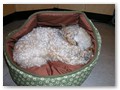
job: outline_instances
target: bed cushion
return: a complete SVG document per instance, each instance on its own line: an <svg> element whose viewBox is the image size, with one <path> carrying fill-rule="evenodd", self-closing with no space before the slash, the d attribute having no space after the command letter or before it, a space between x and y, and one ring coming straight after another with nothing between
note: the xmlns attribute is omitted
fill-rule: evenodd
<svg viewBox="0 0 120 90"><path fill-rule="evenodd" d="M82 13L57 13L59 12L55 13L48 12L46 13L39 13L32 15L22 27L23 28L21 28L16 32L15 33L10 35L10 36L6 41L6 52L7 52L11 62L17 65L18 67L17 63L14 62L13 57L13 51L14 45L17 41L20 38L25 35L33 29L33 28L41 26L45 26L48 27L46 26L52 27L61 28L61 27L62 24L67 25L78 24L85 29L86 29L86 30L91 37L92 39L93 48L92 50L94 55L96 51L96 42L95 37L93 33L92 28L89 24L85 17L86 16ZM68 73L76 70L79 69L85 65L71 65L63 63L59 61L48 61L48 63L40 67L33 67L25 69L23 67L22 69L26 70L28 72L42 76L46 76L57 75ZM93 56L91 59L92 60Z"/></svg>

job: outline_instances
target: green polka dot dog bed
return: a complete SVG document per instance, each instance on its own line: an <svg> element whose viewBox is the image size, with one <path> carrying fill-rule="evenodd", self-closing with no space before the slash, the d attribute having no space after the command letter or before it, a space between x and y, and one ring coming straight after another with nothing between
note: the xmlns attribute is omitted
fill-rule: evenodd
<svg viewBox="0 0 120 90"><path fill-rule="evenodd" d="M8 66L10 74L13 80L17 85L26 86L78 86L82 84L84 82L91 72L97 61L100 53L101 45L101 38L99 33L97 29L93 24L87 17L84 13L80 12L70 11L59 12L51 11L41 11L43 12L38 12L30 16L23 26L20 28L10 33L6 39L5 43L4 44L4 52ZM13 60L13 51L15 43L19 40L18 39L30 32L33 28L41 26L59 27L62 25L69 25L72 24L78 24L88 32L92 39L93 49L92 47L93 55L95 56L91 57L91 58L87 64L81 65L70 65L62 63L58 61L56 62L49 62L41 67L37 67L27 68L28 69L23 68Z"/></svg>

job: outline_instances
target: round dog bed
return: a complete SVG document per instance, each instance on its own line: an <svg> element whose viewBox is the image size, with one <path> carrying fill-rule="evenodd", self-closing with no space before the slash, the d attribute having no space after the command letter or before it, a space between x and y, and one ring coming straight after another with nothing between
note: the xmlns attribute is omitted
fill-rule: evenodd
<svg viewBox="0 0 120 90"><path fill-rule="evenodd" d="M18 85L32 85L37 86L35 85L44 86L73 86L71 85L77 86L82 84L87 77L88 77L96 63L98 59L99 53L100 55L101 43L101 38L99 33L97 29L93 24L87 17L84 13L80 12L75 12L67 11L61 12L45 11L41 11L43 12L38 12L30 16L23 26L20 28L10 33L6 39L5 43L4 44L4 52L9 69L10 74L14 82ZM94 55L89 61L87 64L81 65L75 65L77 66L69 65L65 64L58 61L48 62L45 66L44 64L41 68L37 67L34 67L26 69L20 67L13 59L13 51L15 43L19 40L18 39L30 32L33 28L41 26L59 27L62 25L60 24L67 25L78 24L87 31L87 33L91 36L92 40L93 48L92 50Z"/></svg>

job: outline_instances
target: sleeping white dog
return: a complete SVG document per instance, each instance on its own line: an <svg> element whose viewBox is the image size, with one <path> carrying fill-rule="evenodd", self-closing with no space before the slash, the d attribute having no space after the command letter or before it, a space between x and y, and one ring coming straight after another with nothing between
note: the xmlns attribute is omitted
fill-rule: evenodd
<svg viewBox="0 0 120 90"><path fill-rule="evenodd" d="M89 35L83 28L79 27L79 25L70 25L72 26L68 26L61 28L63 29L59 29L47 27L39 27L35 28L30 32L26 35L19 39L17 43L16 43L14 48L13 55L14 61L18 63L21 67L27 68L35 66L39 66L46 64L48 60L54 61L58 61L58 60L64 63L73 65L82 64L86 64L89 60L92 55L92 51L88 49L92 47L91 38Z"/></svg>

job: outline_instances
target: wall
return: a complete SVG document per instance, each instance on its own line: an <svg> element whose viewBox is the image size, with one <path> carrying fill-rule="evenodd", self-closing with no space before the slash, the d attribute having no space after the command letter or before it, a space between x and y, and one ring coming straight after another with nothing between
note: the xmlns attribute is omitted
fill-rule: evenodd
<svg viewBox="0 0 120 90"><path fill-rule="evenodd" d="M114 9L115 9L115 5L113 4L44 4L46 5L42 4L13 4L15 5L9 4L11 5L4 5L4 14L3 12L4 16L5 16L10 14L16 11L16 12L23 11L33 10L46 9L57 7L57 8L66 9L76 10L89 12L96 13L100 14L113 15Z"/></svg>
<svg viewBox="0 0 120 90"><path fill-rule="evenodd" d="M65 9L77 10L81 11L85 11L85 4L58 4L58 8Z"/></svg>
<svg viewBox="0 0 120 90"><path fill-rule="evenodd" d="M23 11L34 10L45 9L52 8L58 6L55 4L45 4L47 5L42 4L38 5L40 4L16 4L16 11Z"/></svg>
<svg viewBox="0 0 120 90"><path fill-rule="evenodd" d="M113 4L50 4L44 5L40 4L42 5L35 4L37 5L31 4L32 5L28 4L27 5L21 4L17 4L16 7L16 11L23 11L30 10L34 10L39 9L37 10L41 9L45 9L57 7L57 8L66 9L76 10L90 12L101 14L103 14L112 15L115 8L115 5Z"/></svg>
<svg viewBox="0 0 120 90"><path fill-rule="evenodd" d="M113 15L114 9L115 9L115 5L113 4L86 4L85 9L86 12L90 12L102 14Z"/></svg>
<svg viewBox="0 0 120 90"><path fill-rule="evenodd" d="M4 4L3 7L3 16L5 16L11 14L15 12L15 4Z"/></svg>

